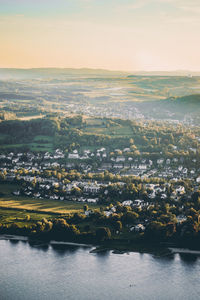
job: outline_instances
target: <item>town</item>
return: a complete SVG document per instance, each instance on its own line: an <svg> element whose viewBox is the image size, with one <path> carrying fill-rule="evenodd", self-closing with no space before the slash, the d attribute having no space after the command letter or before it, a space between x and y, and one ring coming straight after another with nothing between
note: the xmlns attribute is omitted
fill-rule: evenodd
<svg viewBox="0 0 200 300"><path fill-rule="evenodd" d="M118 149L109 154L105 146L95 151L85 150L81 153L76 149L69 153L64 153L61 149L57 149L52 153L33 153L29 152L25 153L19 152L4 154L0 154L0 177L2 181L16 182L20 183L20 189L13 192L15 196L24 195L30 197L44 199L51 199L63 201L67 200L96 203L103 201L107 203L106 199L111 199L110 201L116 201L120 199L124 204L128 202L138 206L147 205L152 205L154 200L159 199L173 200L178 202L183 196L188 198L191 197L191 186L193 191L198 190L200 179L200 169L196 164L196 159L191 160L190 168L185 166L183 157L170 159L170 158L165 159L162 157L153 161L149 159L142 158L141 156L135 159L126 155L130 152L130 148ZM129 182L135 183L140 182L142 191L130 196L132 200L124 198L123 192ZM112 195L113 189L115 186L122 195L112 199ZM183 185L184 180L188 183Z"/></svg>

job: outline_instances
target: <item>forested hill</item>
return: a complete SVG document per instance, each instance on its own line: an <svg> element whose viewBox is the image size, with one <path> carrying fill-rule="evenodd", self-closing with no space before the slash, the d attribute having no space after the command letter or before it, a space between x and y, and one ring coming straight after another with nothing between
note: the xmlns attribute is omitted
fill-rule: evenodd
<svg viewBox="0 0 200 300"><path fill-rule="evenodd" d="M200 105L200 94L192 94L194 95L189 95L181 97L172 97L167 100L172 101L178 104L187 104L185 105L195 104Z"/></svg>
<svg viewBox="0 0 200 300"><path fill-rule="evenodd" d="M77 68L38 68L26 69L4 68L0 68L0 78L3 79L9 78L18 79L25 79L30 78L28 79L41 78L47 78L52 77L54 78L70 76L85 76L89 76L93 75L98 76L119 76L121 75L126 76L130 73L122 71L114 71L101 69Z"/></svg>
<svg viewBox="0 0 200 300"><path fill-rule="evenodd" d="M160 111L160 112L165 111L167 111L173 114L177 117L177 119L182 116L190 114L194 117L199 118L200 108L200 94L191 94L193 95L189 95L180 97L171 97L164 100L157 102L157 109L161 110Z"/></svg>
<svg viewBox="0 0 200 300"><path fill-rule="evenodd" d="M27 121L13 120L5 120L0 122L0 147L1 151L15 151L20 149L36 151L52 151L58 147L64 150L82 149L84 148L107 147L110 151L130 147L130 151L137 157L141 153L147 155L150 153L165 153L168 155L175 151L177 155L184 155L188 153L188 149L192 147L199 151L199 143L197 137L200 137L200 132L198 127L193 127L191 132L190 128L181 124L175 125L163 122L147 121L143 122L139 122L114 118L93 118L80 115L72 117L64 118L57 116L51 116L41 119L36 119Z"/></svg>

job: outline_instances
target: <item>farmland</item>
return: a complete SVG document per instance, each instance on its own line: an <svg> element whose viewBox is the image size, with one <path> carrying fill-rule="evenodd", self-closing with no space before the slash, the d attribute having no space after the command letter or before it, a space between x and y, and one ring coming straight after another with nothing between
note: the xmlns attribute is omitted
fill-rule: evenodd
<svg viewBox="0 0 200 300"><path fill-rule="evenodd" d="M49 218L56 217L72 213L76 213L83 212L83 204L70 201L59 201L43 199L36 199L25 197L15 197L12 193L19 185L7 184L0 184L1 197L0 198L0 223L6 224L10 224L14 221L23 225L27 223L26 218L27 214L30 215L31 223L38 221L45 217L45 218ZM98 209L98 206L90 204L88 207Z"/></svg>

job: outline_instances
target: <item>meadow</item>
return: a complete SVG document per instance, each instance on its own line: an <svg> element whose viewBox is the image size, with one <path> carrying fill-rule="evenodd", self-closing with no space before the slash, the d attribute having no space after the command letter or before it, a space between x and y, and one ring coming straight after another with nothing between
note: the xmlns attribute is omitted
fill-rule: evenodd
<svg viewBox="0 0 200 300"><path fill-rule="evenodd" d="M45 217L46 219L53 218L72 213L76 213L83 212L83 203L81 203L70 201L63 201L44 199L37 199L26 197L17 197L12 194L12 192L19 188L17 185L9 184L0 184L0 223L6 224L10 224L15 221L21 225L27 223L26 219L27 215L29 215L32 223L40 220ZM91 209L97 209L100 207L94 204L90 204L87 206Z"/></svg>

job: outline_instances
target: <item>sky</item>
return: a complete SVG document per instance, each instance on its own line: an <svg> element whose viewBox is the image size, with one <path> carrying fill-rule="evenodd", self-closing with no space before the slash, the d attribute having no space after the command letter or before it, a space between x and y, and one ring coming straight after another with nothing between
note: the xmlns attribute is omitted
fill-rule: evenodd
<svg viewBox="0 0 200 300"><path fill-rule="evenodd" d="M142 70L151 71L164 70L168 71L175 70L183 70L200 71L200 0L55 0L0 0L0 67L26 68L45 67L78 68L95 68L130 71Z"/></svg>

